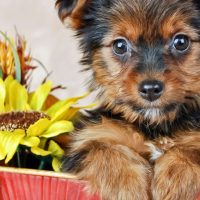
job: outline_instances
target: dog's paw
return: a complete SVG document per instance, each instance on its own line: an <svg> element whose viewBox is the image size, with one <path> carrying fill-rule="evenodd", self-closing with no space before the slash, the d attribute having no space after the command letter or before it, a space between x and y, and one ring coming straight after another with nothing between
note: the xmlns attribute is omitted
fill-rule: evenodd
<svg viewBox="0 0 200 200"><path fill-rule="evenodd" d="M154 200L197 200L198 195L200 191L200 166L198 162L194 162L194 154L192 153L186 154L184 150L178 149L172 149L164 155L159 159L157 161L155 165L154 172L154 176L152 182L152 195Z"/></svg>
<svg viewBox="0 0 200 200"><path fill-rule="evenodd" d="M145 142L146 152L148 160L152 163L155 163L156 161L157 160L165 154L169 149L173 148L174 144L174 141L171 139L167 137L162 137L164 138L160 138L152 142L153 141L149 141Z"/></svg>

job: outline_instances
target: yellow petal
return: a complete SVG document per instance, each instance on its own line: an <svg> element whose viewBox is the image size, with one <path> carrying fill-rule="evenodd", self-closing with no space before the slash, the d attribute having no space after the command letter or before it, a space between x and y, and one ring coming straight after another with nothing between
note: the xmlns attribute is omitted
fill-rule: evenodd
<svg viewBox="0 0 200 200"><path fill-rule="evenodd" d="M0 143L0 160L1 160L5 159L6 155L7 155L5 147Z"/></svg>
<svg viewBox="0 0 200 200"><path fill-rule="evenodd" d="M5 112L5 106L4 106L6 94L6 90L5 85L2 79L0 79L0 112Z"/></svg>
<svg viewBox="0 0 200 200"><path fill-rule="evenodd" d="M48 151L50 151L52 155L58 157L62 157L64 155L64 151L57 143L52 140L51 140L49 144Z"/></svg>
<svg viewBox="0 0 200 200"><path fill-rule="evenodd" d="M33 147L38 146L40 143L40 139L37 137L26 137L24 138L20 141L21 146L22 145L26 145L24 146Z"/></svg>
<svg viewBox="0 0 200 200"><path fill-rule="evenodd" d="M71 107L68 111L64 117L65 120L69 120L73 118L77 113L80 109L78 108Z"/></svg>
<svg viewBox="0 0 200 200"><path fill-rule="evenodd" d="M50 126L51 122L51 121L46 118L42 118L44 119L41 119L36 122L27 129L27 136L41 136L46 129Z"/></svg>
<svg viewBox="0 0 200 200"><path fill-rule="evenodd" d="M40 138L40 142L39 147L43 149L44 149L48 140L49 139L44 138Z"/></svg>
<svg viewBox="0 0 200 200"><path fill-rule="evenodd" d="M62 133L70 132L74 130L74 128L72 122L68 121L66 121L62 120L64 121L59 121L52 124L41 136L47 138L49 138L57 136L61 134Z"/></svg>
<svg viewBox="0 0 200 200"><path fill-rule="evenodd" d="M10 105L9 104L5 104L5 112L8 112L12 110Z"/></svg>
<svg viewBox="0 0 200 200"><path fill-rule="evenodd" d="M27 111L28 111L32 110L29 104L26 104L24 109Z"/></svg>
<svg viewBox="0 0 200 200"><path fill-rule="evenodd" d="M63 109L61 108L67 105L72 105L74 104L79 100L87 96L88 96L89 93L87 93L81 96L70 98L67 99L62 101L59 101L53 105L48 109L46 113L47 113L48 116L53 117L58 110Z"/></svg>
<svg viewBox="0 0 200 200"><path fill-rule="evenodd" d="M75 117L79 110L80 111L82 109L88 109L93 108L98 105L96 104L98 103L94 103L84 106L80 106L70 107L70 108L66 114L63 118L63 119L68 120L69 120Z"/></svg>
<svg viewBox="0 0 200 200"><path fill-rule="evenodd" d="M67 104L68 105L69 103L69 108L73 103L74 102L69 102L65 100L63 101L59 101L49 108L46 112L46 113L48 116L53 117L55 114L56 113L61 109L63 108L61 107L63 107Z"/></svg>
<svg viewBox="0 0 200 200"><path fill-rule="evenodd" d="M26 90L25 87L18 83L19 82L15 80L10 84L9 91L9 103L12 109L18 111L25 110L26 105L28 100L28 95Z"/></svg>
<svg viewBox="0 0 200 200"><path fill-rule="evenodd" d="M5 79L4 84L5 82L6 94L6 98L5 102L8 103L9 103L9 89L11 84L14 80L12 76L10 75Z"/></svg>
<svg viewBox="0 0 200 200"><path fill-rule="evenodd" d="M38 147L32 147L31 150L32 153L39 156L47 156L51 154L51 152L49 151L47 151Z"/></svg>
<svg viewBox="0 0 200 200"><path fill-rule="evenodd" d="M86 93L80 96L69 98L68 98L64 101L69 102L74 102L74 103L86 97L91 93L87 92Z"/></svg>
<svg viewBox="0 0 200 200"><path fill-rule="evenodd" d="M25 135L25 134L24 130L16 130L13 132L5 132L1 131L0 134L0 139L2 147L3 149L4 147L4 154L5 152L7 156L5 162L6 163L8 163L13 157L17 150L17 148L19 145L21 140Z"/></svg>
<svg viewBox="0 0 200 200"><path fill-rule="evenodd" d="M25 135L25 134L24 130L16 130L12 133L11 133L12 135L10 140L7 140L11 142L7 143L6 148L8 152L5 162L6 163L8 163L13 157L16 152L17 149L19 145L21 140Z"/></svg>
<svg viewBox="0 0 200 200"><path fill-rule="evenodd" d="M40 111L42 108L51 90L52 86L52 82L49 81L47 82L42 85L33 93L30 103L30 105L33 110Z"/></svg>
<svg viewBox="0 0 200 200"><path fill-rule="evenodd" d="M59 99L55 96L51 94L49 94L47 98L43 107L44 110L47 110L48 109L53 105L59 101Z"/></svg>
<svg viewBox="0 0 200 200"><path fill-rule="evenodd" d="M66 104L55 112L51 119L52 122L57 121L64 119L64 117L67 113L69 110L71 106L72 104L73 106L73 102L70 102Z"/></svg>
<svg viewBox="0 0 200 200"><path fill-rule="evenodd" d="M54 170L54 171L59 172L60 172L61 167L61 163L58 159L54 157L52 161L52 166Z"/></svg>
<svg viewBox="0 0 200 200"><path fill-rule="evenodd" d="M1 78L0 80L0 101L3 101L4 102L6 95L6 90L4 82Z"/></svg>

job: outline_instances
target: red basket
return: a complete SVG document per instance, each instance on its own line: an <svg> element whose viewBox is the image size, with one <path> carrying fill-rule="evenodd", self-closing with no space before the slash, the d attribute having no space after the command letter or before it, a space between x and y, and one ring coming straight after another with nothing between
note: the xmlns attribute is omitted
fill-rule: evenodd
<svg viewBox="0 0 200 200"><path fill-rule="evenodd" d="M88 196L84 190L84 183L73 180L73 177L65 174L50 172L34 170L22 169L8 168L0 167L0 200L101 200L96 196Z"/></svg>
<svg viewBox="0 0 200 200"><path fill-rule="evenodd" d="M67 174L58 173L35 170L0 167L0 200L101 200L96 196L89 196L84 190L84 183L75 181L74 177ZM196 200L200 200L200 196L199 198Z"/></svg>

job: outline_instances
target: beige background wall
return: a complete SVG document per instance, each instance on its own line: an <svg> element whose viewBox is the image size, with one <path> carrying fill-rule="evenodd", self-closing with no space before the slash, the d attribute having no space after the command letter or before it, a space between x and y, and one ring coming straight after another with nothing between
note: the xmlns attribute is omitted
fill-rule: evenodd
<svg viewBox="0 0 200 200"><path fill-rule="evenodd" d="M84 84L84 80L87 80L87 75L78 71L82 68L81 67L78 62L81 55L80 51L78 51L78 46L76 40L72 37L73 33L66 29L61 23L58 18L57 13L54 7L55 1L53 0L0 0L0 30L5 31L9 34L14 35L15 31L14 27L16 26L19 33L23 35L27 40L28 44L28 48L31 49L32 56L42 61L49 71L54 71L50 78L54 81L55 85L58 84L62 84L68 88L66 91L61 91L56 93L61 97L79 95L85 91ZM40 70L35 77L33 84L34 88L38 84L44 75L44 71Z"/></svg>

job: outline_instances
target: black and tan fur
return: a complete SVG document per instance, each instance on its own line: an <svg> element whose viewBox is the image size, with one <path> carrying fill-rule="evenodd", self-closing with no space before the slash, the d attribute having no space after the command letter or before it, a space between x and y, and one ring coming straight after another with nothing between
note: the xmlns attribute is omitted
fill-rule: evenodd
<svg viewBox="0 0 200 200"><path fill-rule="evenodd" d="M98 89L101 102L100 108L90 113L92 119L82 130L72 134L72 141L63 165L63 171L74 173L81 179L88 182L88 190L93 193L99 193L102 199L109 200L196 200L200 192L200 9L200 2L196 0L57 0L56 4L61 20L72 27L80 39L80 46L83 52L82 62L88 70L92 70L92 79L90 88L94 90ZM153 102L148 102L141 97L137 89L143 80L160 80L164 85L164 91L161 97ZM113 53L113 42L119 37L126 38L132 48L131 56L120 58ZM174 52L171 43L175 35L180 33L186 35L190 41L189 49L183 53Z"/></svg>

